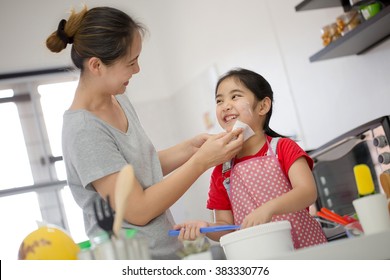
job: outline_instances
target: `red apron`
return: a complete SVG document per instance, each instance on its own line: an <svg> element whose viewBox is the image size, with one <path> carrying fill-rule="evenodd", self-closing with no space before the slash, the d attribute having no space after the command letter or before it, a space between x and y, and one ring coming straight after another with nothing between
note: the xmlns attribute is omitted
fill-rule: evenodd
<svg viewBox="0 0 390 280"><path fill-rule="evenodd" d="M230 198L234 220L236 225L241 225L245 217L255 209L259 207L266 202L292 190L291 184L282 171L280 164L273 150L276 150L277 141L281 138L274 138L268 146L268 152L265 156L257 157L238 163L232 167L230 178ZM273 216L271 221L277 221L286 220L290 221L292 227L291 231L294 247L296 249L328 242L320 225L309 213L307 209L303 209L298 212Z"/></svg>

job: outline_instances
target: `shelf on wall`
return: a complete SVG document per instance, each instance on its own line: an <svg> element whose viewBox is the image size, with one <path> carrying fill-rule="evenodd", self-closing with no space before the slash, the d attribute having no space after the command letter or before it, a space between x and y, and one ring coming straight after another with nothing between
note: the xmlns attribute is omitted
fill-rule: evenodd
<svg viewBox="0 0 390 280"><path fill-rule="evenodd" d="M295 8L296 11L303 11L316 9L329 8L334 7L338 7L342 6L342 0L305 0L298 4Z"/></svg>
<svg viewBox="0 0 390 280"><path fill-rule="evenodd" d="M343 36L332 42L320 51L313 55L308 59L312 62L334 58L356 54L361 54L380 43L389 38L390 34L390 6L387 6L375 16L357 26L357 27L347 33Z"/></svg>

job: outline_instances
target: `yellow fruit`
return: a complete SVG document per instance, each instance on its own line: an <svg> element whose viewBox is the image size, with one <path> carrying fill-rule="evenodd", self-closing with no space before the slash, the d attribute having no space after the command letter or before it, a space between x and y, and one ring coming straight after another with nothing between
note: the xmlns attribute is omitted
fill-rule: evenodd
<svg viewBox="0 0 390 280"><path fill-rule="evenodd" d="M79 247L68 234L64 231L60 229L53 226L43 226L27 235L20 246L19 250L18 259L21 260L73 260L77 259L77 255L79 251Z"/></svg>

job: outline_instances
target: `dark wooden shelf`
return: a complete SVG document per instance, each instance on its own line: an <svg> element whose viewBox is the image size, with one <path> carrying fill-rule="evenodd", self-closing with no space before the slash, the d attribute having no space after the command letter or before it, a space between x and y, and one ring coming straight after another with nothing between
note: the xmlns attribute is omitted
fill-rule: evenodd
<svg viewBox="0 0 390 280"><path fill-rule="evenodd" d="M361 54L389 38L390 34L390 6L387 6L375 16L357 26L356 28L350 31L315 54L310 57L310 62L312 62L334 58L356 54Z"/></svg>
<svg viewBox="0 0 390 280"><path fill-rule="evenodd" d="M295 10L298 11L304 11L309 10L326 8L337 7L341 7L342 5L342 0L304 0L295 7Z"/></svg>

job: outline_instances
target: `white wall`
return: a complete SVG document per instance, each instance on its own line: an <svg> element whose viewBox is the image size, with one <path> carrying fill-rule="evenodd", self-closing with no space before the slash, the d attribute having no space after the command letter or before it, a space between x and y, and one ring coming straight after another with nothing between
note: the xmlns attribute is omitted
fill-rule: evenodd
<svg viewBox="0 0 390 280"><path fill-rule="evenodd" d="M320 28L328 23L332 22L337 16L343 12L340 8L302 12L298 13L294 12L293 6L300 1L268 1L271 6L272 14L278 14L278 20L274 21L280 40L281 54L285 59L287 76L290 82L290 91L297 104L297 110L308 148L315 148L343 133L361 124L378 117L390 114L390 81L389 77L390 63L390 41L388 40L365 54L357 56L356 55L312 63L308 63L308 57L321 49ZM285 2L289 2L290 7L286 7Z"/></svg>
<svg viewBox="0 0 390 280"><path fill-rule="evenodd" d="M181 83L189 73L198 72L190 81L174 92L173 97L163 101L156 101L155 118L142 117L145 129L151 132L156 130L156 116L163 111L172 124L170 133L176 134L177 139L162 133L152 139L158 147L162 143L171 144L200 132L203 112L211 108L195 99L200 92L192 89L205 82L207 69L215 69L218 76L235 66L246 67L259 72L269 80L275 92L275 107L271 126L282 133L296 133L303 148L314 149L343 133L365 122L390 113L389 73L390 63L390 41L385 42L364 55L343 57L325 61L310 63L309 56L322 49L320 28L336 19L343 11L341 7L295 13L295 7L300 1L287 0L245 1L217 1L207 1L208 9L204 9L205 5L204 1L193 1L189 7L176 6L181 12L171 19L173 23L183 21L173 37L160 40L162 53L164 48L174 48L177 56L165 56L167 68L180 69L168 84ZM175 216L178 221L188 218L210 218L209 213L205 209L207 195L209 174L205 174L179 202L172 208ZM209 79L211 95L214 90L215 80Z"/></svg>

